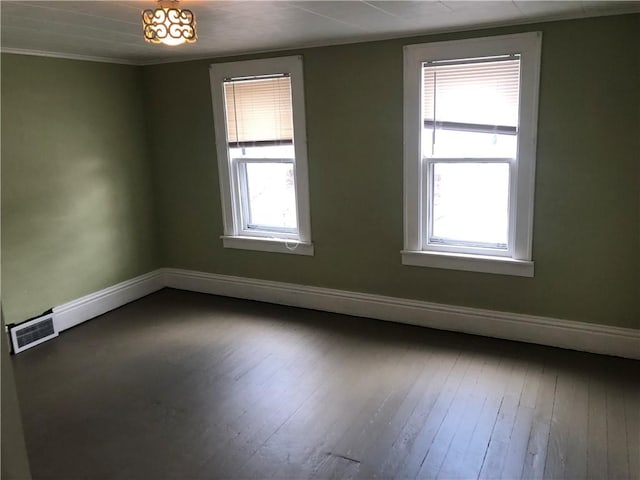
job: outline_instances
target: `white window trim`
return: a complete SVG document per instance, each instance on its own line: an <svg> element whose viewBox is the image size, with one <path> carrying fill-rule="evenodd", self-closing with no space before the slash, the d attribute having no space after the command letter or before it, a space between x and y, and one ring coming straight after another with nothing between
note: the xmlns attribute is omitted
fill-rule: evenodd
<svg viewBox="0 0 640 480"><path fill-rule="evenodd" d="M403 265L409 265L532 277L534 273L532 257L532 245L538 99L541 46L541 31L520 34L478 38L455 41L410 45L404 47L404 247L401 253ZM511 168L513 184L517 192L511 205L515 205L515 211L510 211L510 225L513 242L511 256L481 255L430 250L424 250L423 238L427 212L422 208L422 199L426 188L422 164L421 106L420 101L422 64L426 61L504 55L512 53L521 53L521 77L517 159Z"/></svg>
<svg viewBox="0 0 640 480"><path fill-rule="evenodd" d="M216 150L218 161L224 233L221 237L225 248L232 248L307 255L313 255L313 246L311 242L311 233L308 176L303 70L302 56L289 56L264 59L212 64L210 68L210 76L216 144ZM288 234L282 237L249 235L243 231L241 220L241 209L236 174L231 168L228 152L223 83L225 78L258 75L268 75L288 73L291 79L292 110L293 118L295 159L294 164L298 235L293 236Z"/></svg>
<svg viewBox="0 0 640 480"><path fill-rule="evenodd" d="M281 253L288 253L312 256L314 255L314 248L313 244L294 240L288 240L260 237L238 236L223 236L221 238L225 248Z"/></svg>

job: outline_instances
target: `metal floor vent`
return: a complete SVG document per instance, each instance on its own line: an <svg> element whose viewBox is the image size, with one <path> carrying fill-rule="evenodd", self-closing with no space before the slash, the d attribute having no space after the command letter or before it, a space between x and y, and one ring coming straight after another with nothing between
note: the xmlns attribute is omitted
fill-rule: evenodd
<svg viewBox="0 0 640 480"><path fill-rule="evenodd" d="M18 353L55 337L58 335L53 319L53 314L49 313L28 321L19 324L14 326L10 326L10 331L13 353Z"/></svg>

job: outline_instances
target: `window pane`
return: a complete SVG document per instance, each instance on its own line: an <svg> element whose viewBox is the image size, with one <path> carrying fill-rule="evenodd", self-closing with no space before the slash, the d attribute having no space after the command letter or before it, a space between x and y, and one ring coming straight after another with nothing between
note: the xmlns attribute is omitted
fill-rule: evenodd
<svg viewBox="0 0 640 480"><path fill-rule="evenodd" d="M245 228L261 230L286 231L293 232L297 230L297 217L293 163L243 162L246 174L246 202L245 210L247 217L245 221Z"/></svg>
<svg viewBox="0 0 640 480"><path fill-rule="evenodd" d="M429 242L433 243L490 247L506 249L508 239L509 163L435 163L433 167L432 190L433 199L432 230Z"/></svg>
<svg viewBox="0 0 640 480"><path fill-rule="evenodd" d="M457 158L514 158L517 147L517 136L486 133L437 129L435 131L435 139L433 129L424 128L422 143L424 157Z"/></svg>
<svg viewBox="0 0 640 480"><path fill-rule="evenodd" d="M294 145L279 145L275 146L243 147L229 147L229 155L231 159L263 159L267 158L272 159L294 159Z"/></svg>

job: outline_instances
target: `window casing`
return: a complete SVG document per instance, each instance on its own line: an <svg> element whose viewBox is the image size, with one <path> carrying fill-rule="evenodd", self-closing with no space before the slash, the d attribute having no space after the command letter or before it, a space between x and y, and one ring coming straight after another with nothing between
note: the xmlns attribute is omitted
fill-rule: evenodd
<svg viewBox="0 0 640 480"><path fill-rule="evenodd" d="M310 226L302 58L298 56L214 64L210 68L210 75L224 226L223 243L224 247L309 255L313 255Z"/></svg>
<svg viewBox="0 0 640 480"><path fill-rule="evenodd" d="M532 33L406 46L404 52L404 237L403 264L525 276L534 276L531 255L537 112L541 33Z"/></svg>

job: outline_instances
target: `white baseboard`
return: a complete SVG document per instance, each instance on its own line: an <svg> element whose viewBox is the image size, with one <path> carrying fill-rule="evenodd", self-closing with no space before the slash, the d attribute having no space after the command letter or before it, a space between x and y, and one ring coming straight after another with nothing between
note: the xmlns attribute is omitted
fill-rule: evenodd
<svg viewBox="0 0 640 480"><path fill-rule="evenodd" d="M421 301L308 286L183 270L166 268L160 270L164 286L191 291L253 300L351 315L433 328L558 347L588 352L640 359L640 330L528 315L439 304Z"/></svg>
<svg viewBox="0 0 640 480"><path fill-rule="evenodd" d="M67 329L154 292L164 287L162 273L156 270L90 294L53 308L53 318L58 332Z"/></svg>
<svg viewBox="0 0 640 480"><path fill-rule="evenodd" d="M165 287L311 309L421 326L438 329L525 342L635 359L640 359L640 330L528 315L440 304L414 300L294 284L238 277L186 270L163 268L107 288L53 308L53 318L58 331L64 330L152 293Z"/></svg>

